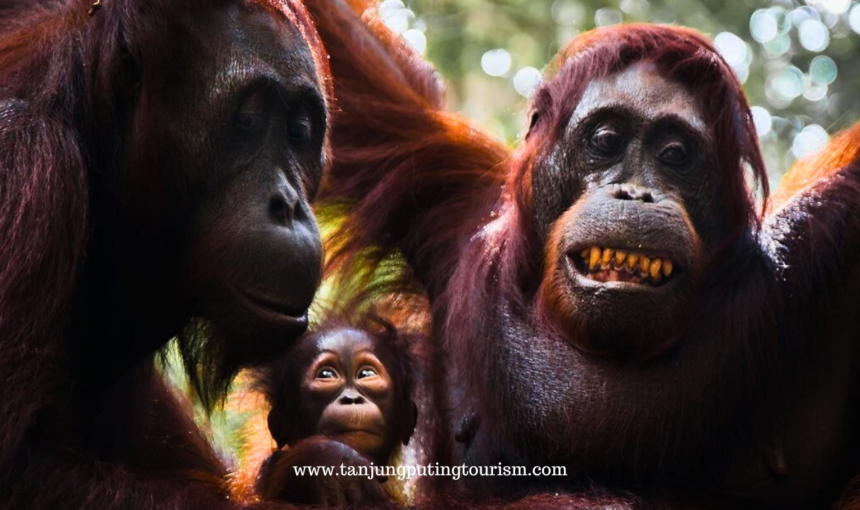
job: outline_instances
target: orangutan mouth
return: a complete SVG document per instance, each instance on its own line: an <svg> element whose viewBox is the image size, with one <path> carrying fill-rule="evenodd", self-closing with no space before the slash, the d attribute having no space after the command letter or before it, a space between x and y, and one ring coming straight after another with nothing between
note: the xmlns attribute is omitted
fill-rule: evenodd
<svg viewBox="0 0 860 510"><path fill-rule="evenodd" d="M277 317L281 321L285 321L298 328L306 328L308 321L307 308L296 307L281 303L275 300L261 297L234 286L234 292L250 307L266 315Z"/></svg>
<svg viewBox="0 0 860 510"><path fill-rule="evenodd" d="M659 286L672 278L674 264L672 260L668 258L609 248L592 247L582 250L578 255L578 260L574 260L576 268L586 277L597 282L626 282Z"/></svg>

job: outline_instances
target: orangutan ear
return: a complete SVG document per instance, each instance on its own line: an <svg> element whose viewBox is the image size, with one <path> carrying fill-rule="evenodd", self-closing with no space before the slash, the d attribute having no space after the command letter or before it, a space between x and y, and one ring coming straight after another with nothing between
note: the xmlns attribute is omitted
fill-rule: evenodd
<svg viewBox="0 0 860 510"><path fill-rule="evenodd" d="M298 421L294 413L289 413L280 406L274 406L269 413L267 421L269 430L279 449L287 445L292 444L299 438Z"/></svg>

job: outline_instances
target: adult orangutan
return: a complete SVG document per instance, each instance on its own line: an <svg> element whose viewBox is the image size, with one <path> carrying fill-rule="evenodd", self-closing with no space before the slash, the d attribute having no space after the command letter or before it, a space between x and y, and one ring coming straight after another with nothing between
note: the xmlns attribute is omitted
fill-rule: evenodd
<svg viewBox="0 0 860 510"><path fill-rule="evenodd" d="M0 261L0 509L237 508L226 496L223 465L153 368L153 356L177 334L190 376L204 403L210 406L224 392L237 368L279 352L306 329L306 314L321 274L321 248L317 227L308 203L322 178L330 83L319 43L303 7L294 1L71 0L48 2L6 2L0 24Z"/></svg>
<svg viewBox="0 0 860 510"><path fill-rule="evenodd" d="M568 466L568 477L466 478L459 489L471 497L498 496L514 499L528 493L569 494L556 505L591 509L588 495L595 486L618 496L613 507L666 505L681 508L829 508L858 468L857 353L860 236L859 127L837 139L826 157L807 163L789 176L780 202L761 215L745 179L745 169L767 197L765 174L748 106L738 79L706 39L689 29L635 24L601 29L577 37L558 57L532 100L531 126L514 155L439 106L442 98L431 71L356 1L351 6L365 17L366 26L342 3L308 2L329 55L340 107L332 122L333 169L322 197L347 211L332 268L349 272L399 249L431 299L436 339L447 355L448 379L443 385L451 411L440 437L457 437L451 460L440 450L441 461L474 465Z"/></svg>

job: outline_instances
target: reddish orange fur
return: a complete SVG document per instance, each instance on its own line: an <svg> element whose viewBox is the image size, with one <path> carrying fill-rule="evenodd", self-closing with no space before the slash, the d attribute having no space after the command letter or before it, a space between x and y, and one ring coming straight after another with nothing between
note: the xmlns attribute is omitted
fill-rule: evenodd
<svg viewBox="0 0 860 510"><path fill-rule="evenodd" d="M506 177L504 164L510 153L502 144L489 138L462 117L441 110L444 91L429 66L366 11L371 2L352 2L370 21L371 34L342 28L358 21L354 13L316 2L306 2L330 56L337 90L350 92L337 98L333 122L338 128L332 132L332 157L334 173L319 195L324 203L332 197L337 204L361 204L348 214L349 233L341 230L334 234L327 248L330 268L345 267L358 256L380 261L389 251L367 253L362 247L374 244L383 224L387 224L405 238L408 256L420 259L448 259L455 251L447 248L461 237L464 230L483 219L473 218L474 200L491 201L499 195ZM444 222L432 212L421 217L419 225L414 222L414 208L445 202L444 217L460 216L460 223ZM432 245L419 245L418 239L434 238ZM433 289L438 282L434 282L424 281ZM400 168L402 172L391 172L392 167Z"/></svg>
<svg viewBox="0 0 860 510"><path fill-rule="evenodd" d="M793 197L798 194L805 188L841 170L857 159L858 151L860 151L860 123L840 133L822 150L796 163L783 178L779 188L770 199L767 205L768 214L775 212Z"/></svg>

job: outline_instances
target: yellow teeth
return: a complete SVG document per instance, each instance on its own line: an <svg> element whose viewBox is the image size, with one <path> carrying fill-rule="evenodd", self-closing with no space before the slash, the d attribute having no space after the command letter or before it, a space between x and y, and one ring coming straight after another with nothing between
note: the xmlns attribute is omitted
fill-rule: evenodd
<svg viewBox="0 0 860 510"><path fill-rule="evenodd" d="M627 259L627 268L632 271L636 266L639 258L639 255L634 253L635 254L630 254Z"/></svg>
<svg viewBox="0 0 860 510"><path fill-rule="evenodd" d="M609 249L607 248L603 250L601 263L602 261L602 267L609 267L609 263L612 258L613 252Z"/></svg>
<svg viewBox="0 0 860 510"><path fill-rule="evenodd" d="M661 259L656 259L651 262L651 264L649 269L649 273L652 279L659 280L661 273Z"/></svg>
<svg viewBox="0 0 860 510"><path fill-rule="evenodd" d="M600 259L601 252L599 248L590 248L589 265L589 270L595 269Z"/></svg>
<svg viewBox="0 0 860 510"><path fill-rule="evenodd" d="M665 277L669 277L672 273L673 265L672 261L668 259L664 259L662 267L662 272Z"/></svg>
<svg viewBox="0 0 860 510"><path fill-rule="evenodd" d="M655 283L672 276L674 264L672 260L664 258L652 258L640 253L631 253L625 250L615 250L608 248L591 247L580 251L579 255L587 265L589 272L597 272L606 270L615 271L623 270L637 278L649 279Z"/></svg>

